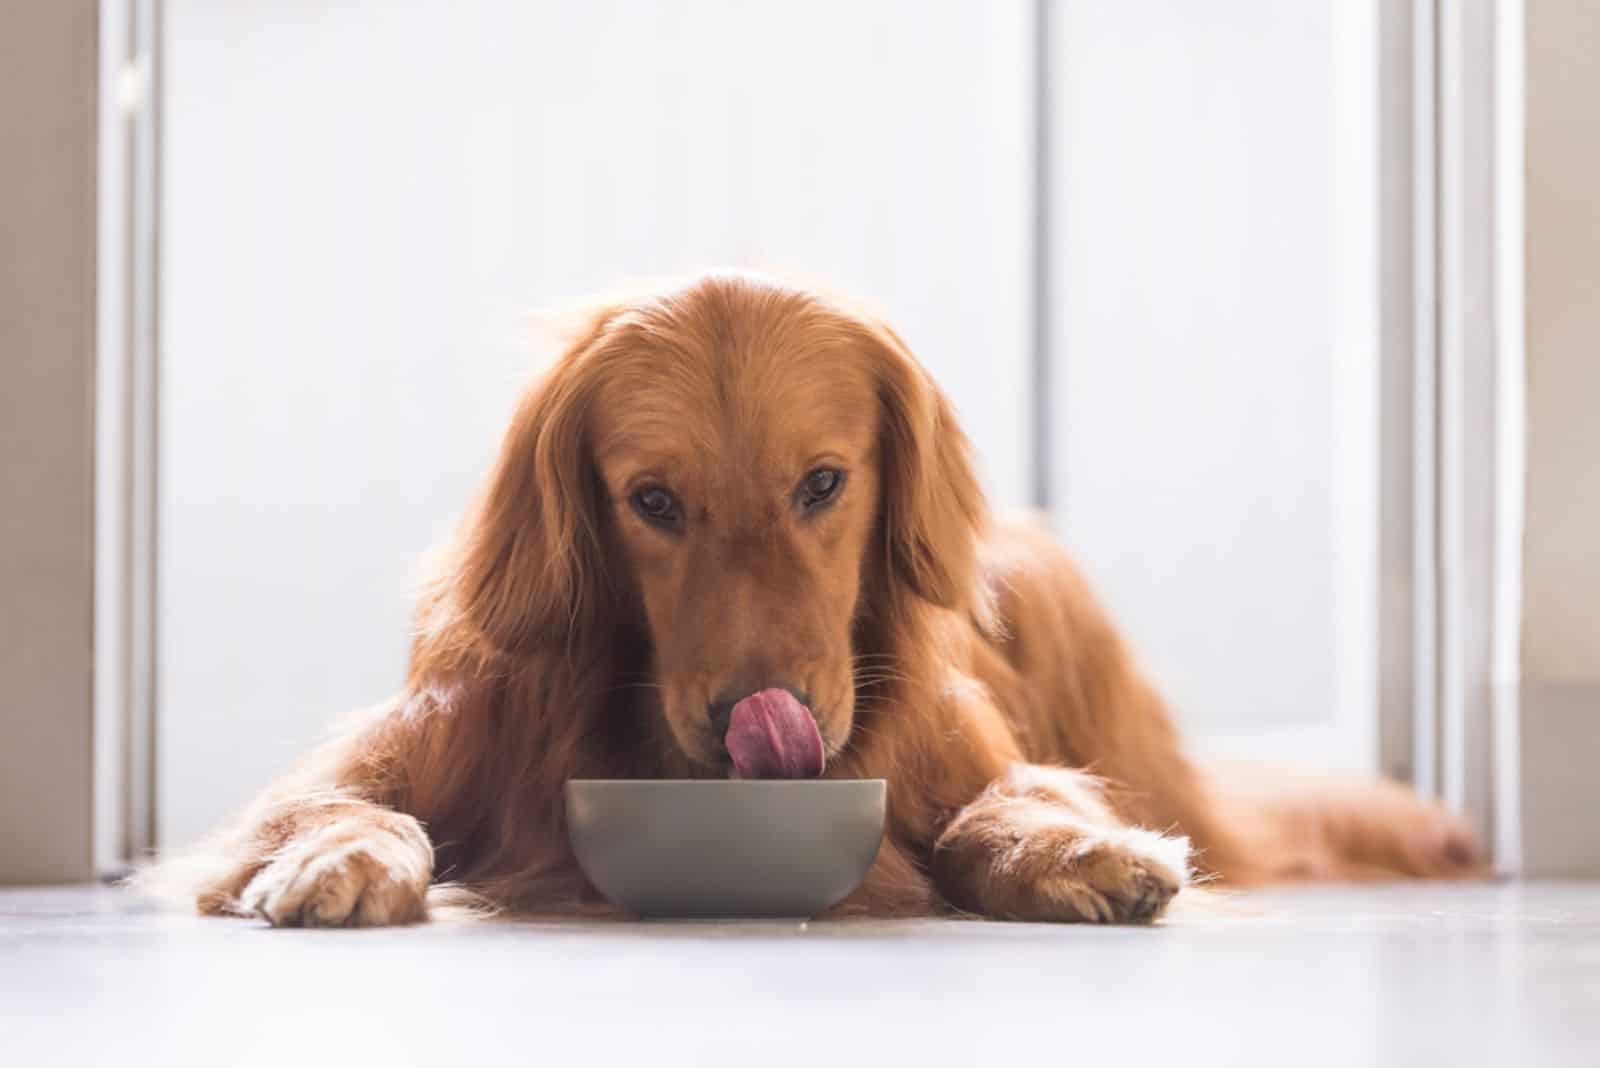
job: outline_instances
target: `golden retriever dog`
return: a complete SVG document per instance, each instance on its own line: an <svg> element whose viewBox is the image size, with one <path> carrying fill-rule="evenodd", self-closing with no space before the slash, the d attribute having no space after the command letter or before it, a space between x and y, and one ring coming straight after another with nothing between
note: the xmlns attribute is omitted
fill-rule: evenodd
<svg viewBox="0 0 1600 1068"><path fill-rule="evenodd" d="M839 912L896 915L960 912L1014 920L1148 923L1199 873L1233 885L1292 879L1462 875L1480 870L1471 834L1456 817L1394 785L1200 766L1186 756L1163 703L1065 552L1036 524L992 519L950 404L891 328L840 301L750 274L719 273L596 307L549 372L522 397L486 486L434 570L420 602L406 687L266 793L182 867L190 896L202 912L261 916L275 925L381 925L420 921L453 885L502 912L555 914L604 907L577 867L565 835L562 786L569 778L884 777L889 789L887 833L875 868Z"/></svg>

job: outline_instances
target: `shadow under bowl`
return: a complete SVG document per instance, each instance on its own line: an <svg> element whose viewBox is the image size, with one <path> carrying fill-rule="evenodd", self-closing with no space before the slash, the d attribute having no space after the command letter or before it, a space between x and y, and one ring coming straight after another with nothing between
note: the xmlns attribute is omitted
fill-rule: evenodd
<svg viewBox="0 0 1600 1068"><path fill-rule="evenodd" d="M860 885L876 858L885 828L885 779L862 780L569 780L565 787L569 839L580 866L597 889L611 901L638 916L684 918L811 917L841 901Z"/></svg>

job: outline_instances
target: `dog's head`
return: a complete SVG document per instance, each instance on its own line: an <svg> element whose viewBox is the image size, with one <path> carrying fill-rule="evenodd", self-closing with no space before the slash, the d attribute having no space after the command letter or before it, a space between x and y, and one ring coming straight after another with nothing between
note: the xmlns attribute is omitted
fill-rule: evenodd
<svg viewBox="0 0 1600 1068"><path fill-rule="evenodd" d="M753 276L715 273L678 288L604 307L519 407L486 492L464 531L448 595L474 631L501 651L516 653L604 640L621 624L637 625L648 637L653 687L673 745L703 772L735 762L745 774L816 774L807 746L836 755L850 735L861 676L893 673L894 664L857 659L864 619L886 627L933 606L962 612L977 609L976 534L985 510L963 437L947 401L889 328L823 298Z"/></svg>

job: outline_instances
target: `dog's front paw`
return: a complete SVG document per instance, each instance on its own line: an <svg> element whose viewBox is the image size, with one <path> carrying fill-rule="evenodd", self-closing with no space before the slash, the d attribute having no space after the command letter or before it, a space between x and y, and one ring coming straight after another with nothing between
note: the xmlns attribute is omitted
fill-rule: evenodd
<svg viewBox="0 0 1600 1068"><path fill-rule="evenodd" d="M431 875L432 849L420 825L409 816L387 812L382 819L364 816L342 819L289 842L256 874L239 896L240 910L264 918L274 926L377 926L417 922L424 917L424 897Z"/></svg>
<svg viewBox="0 0 1600 1068"><path fill-rule="evenodd" d="M991 915L1014 920L1113 924L1148 923L1159 917L1190 876L1188 839L1165 836L1140 828L1113 828L1102 830L1045 826L1019 836L1006 855L1000 856L988 884Z"/></svg>

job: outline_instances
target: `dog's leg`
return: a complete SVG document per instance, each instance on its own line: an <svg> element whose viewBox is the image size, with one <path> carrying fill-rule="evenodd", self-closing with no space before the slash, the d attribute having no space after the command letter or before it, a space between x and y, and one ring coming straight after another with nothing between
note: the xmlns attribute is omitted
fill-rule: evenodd
<svg viewBox="0 0 1600 1068"><path fill-rule="evenodd" d="M1213 791L1232 823L1253 843L1253 868L1226 871L1235 883L1312 879L1461 878L1486 876L1490 871L1471 827L1460 816L1396 783L1256 765L1230 765L1209 769L1217 785Z"/></svg>
<svg viewBox="0 0 1600 1068"><path fill-rule="evenodd" d="M984 680L1001 695L1032 760L1091 767L1113 785L1116 810L1126 819L1149 826L1177 827L1194 842L1196 865L1235 886L1293 879L1469 875L1483 872L1482 856L1469 828L1457 817L1393 784L1251 768L1210 768L1188 758L1165 704L1067 554L1037 525L1015 524L997 530L990 550L1004 579L998 586L1001 613L1009 627L996 647L1016 674L990 670Z"/></svg>
<svg viewBox="0 0 1600 1068"><path fill-rule="evenodd" d="M1142 923L1156 919L1190 876L1188 840L1121 823L1105 801L1094 778L1065 769L1019 763L958 813L938 838L932 857L933 874L940 891L959 908L1000 919L1100 923Z"/></svg>
<svg viewBox="0 0 1600 1068"><path fill-rule="evenodd" d="M892 839L886 837L881 845L877 859L860 887L826 914L830 917L861 916L886 917L915 917L935 915L946 911L927 876Z"/></svg>
<svg viewBox="0 0 1600 1068"><path fill-rule="evenodd" d="M282 802L258 821L236 847L222 851L223 868L200 885L195 899L202 912L261 916L275 926L375 926L410 923L425 918L424 896L433 871L433 851L427 836L415 818L357 799L333 797Z"/></svg>

